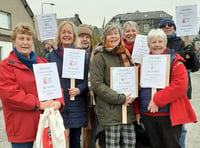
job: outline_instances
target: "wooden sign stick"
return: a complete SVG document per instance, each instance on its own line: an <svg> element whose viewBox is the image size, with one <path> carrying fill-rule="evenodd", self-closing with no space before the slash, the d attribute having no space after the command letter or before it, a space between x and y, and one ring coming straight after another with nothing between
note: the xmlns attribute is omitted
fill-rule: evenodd
<svg viewBox="0 0 200 148"><path fill-rule="evenodd" d="M75 88L75 79L70 79L70 88ZM70 100L73 101L75 100L75 97L70 97Z"/></svg>
<svg viewBox="0 0 200 148"><path fill-rule="evenodd" d="M127 124L127 106L123 105L122 106L122 122L123 124Z"/></svg>
<svg viewBox="0 0 200 148"><path fill-rule="evenodd" d="M152 88L151 93L151 98L152 100L154 95L157 91L157 89L156 88Z"/></svg>

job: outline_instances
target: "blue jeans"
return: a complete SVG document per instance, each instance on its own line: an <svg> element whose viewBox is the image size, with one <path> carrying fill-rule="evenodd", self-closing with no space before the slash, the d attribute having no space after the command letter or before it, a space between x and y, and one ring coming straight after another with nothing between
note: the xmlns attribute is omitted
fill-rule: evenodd
<svg viewBox="0 0 200 148"><path fill-rule="evenodd" d="M185 139L187 131L184 124L182 126L181 134L180 139L179 143L180 141L181 148L185 148Z"/></svg>
<svg viewBox="0 0 200 148"><path fill-rule="evenodd" d="M12 143L11 141L12 148L33 148L33 142L19 143Z"/></svg>

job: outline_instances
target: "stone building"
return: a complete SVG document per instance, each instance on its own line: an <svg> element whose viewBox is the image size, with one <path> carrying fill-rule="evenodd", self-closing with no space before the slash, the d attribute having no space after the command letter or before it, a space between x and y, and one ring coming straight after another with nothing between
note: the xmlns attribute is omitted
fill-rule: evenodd
<svg viewBox="0 0 200 148"><path fill-rule="evenodd" d="M138 23L139 27L140 33L146 35L149 31L150 29L154 28L158 28L160 20L162 20L164 18L172 18L172 16L167 13L163 11L159 11L143 12L137 11L133 13L119 14L113 17L110 21L113 22L118 22L123 25L126 21L134 21Z"/></svg>

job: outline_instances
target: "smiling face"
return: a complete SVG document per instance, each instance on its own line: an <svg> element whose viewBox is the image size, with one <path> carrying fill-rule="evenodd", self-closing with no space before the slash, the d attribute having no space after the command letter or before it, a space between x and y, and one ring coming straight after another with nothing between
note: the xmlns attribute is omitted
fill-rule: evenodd
<svg viewBox="0 0 200 148"><path fill-rule="evenodd" d="M74 39L75 34L74 34L72 25L68 24L64 24L66 25L63 25L60 31L60 34L59 35L61 43L63 48L66 48L71 47L72 43L73 45Z"/></svg>
<svg viewBox="0 0 200 148"><path fill-rule="evenodd" d="M90 37L88 34L80 34L79 37L81 45L81 46L83 49L87 49L90 45L91 38Z"/></svg>
<svg viewBox="0 0 200 148"><path fill-rule="evenodd" d="M169 23L165 23L167 24L162 25L160 28L164 31L166 35L170 35L174 33L175 33L175 29L173 25Z"/></svg>
<svg viewBox="0 0 200 148"><path fill-rule="evenodd" d="M154 54L161 54L165 51L166 47L166 44L164 40L161 36L157 36L159 37L152 37L150 40L149 44L148 45L151 53Z"/></svg>
<svg viewBox="0 0 200 148"><path fill-rule="evenodd" d="M115 28L111 30L106 34L106 39L105 39L108 44L113 48L119 45L120 41L120 33L118 29L119 28Z"/></svg>
<svg viewBox="0 0 200 148"><path fill-rule="evenodd" d="M136 34L137 34L137 30L136 26L126 25L126 27L124 29L124 38L126 41L126 43L130 45L131 44L135 42Z"/></svg>
<svg viewBox="0 0 200 148"><path fill-rule="evenodd" d="M23 56L27 58L30 58L30 55L32 51L33 47L33 37L31 35L23 34L19 34L19 32L16 36L16 38L13 43L14 43L14 46L19 53Z"/></svg>

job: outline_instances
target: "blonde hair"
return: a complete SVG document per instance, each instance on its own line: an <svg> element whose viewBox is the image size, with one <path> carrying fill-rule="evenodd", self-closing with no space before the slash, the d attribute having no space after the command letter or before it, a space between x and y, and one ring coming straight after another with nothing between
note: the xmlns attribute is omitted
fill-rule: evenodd
<svg viewBox="0 0 200 148"><path fill-rule="evenodd" d="M64 21L59 25L58 30L58 31L55 38L54 43L55 48L57 45L58 44L62 43L61 42L60 37L60 33L63 26L67 24L71 25L73 30L74 37L74 41L73 42L76 47L78 47L79 43L79 39L78 39L76 26L74 25L75 24L69 21Z"/></svg>
<svg viewBox="0 0 200 148"><path fill-rule="evenodd" d="M16 39L17 34L24 34L32 36L33 40L35 39L35 35L34 31L32 27L29 23L20 23L16 25L13 30L11 34L11 40L13 41L17 40Z"/></svg>

